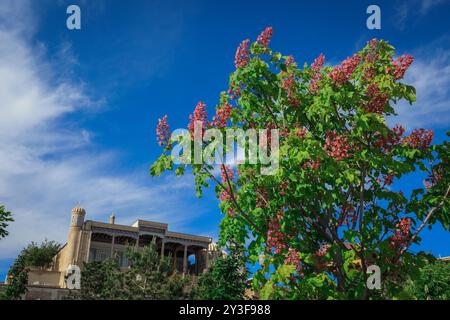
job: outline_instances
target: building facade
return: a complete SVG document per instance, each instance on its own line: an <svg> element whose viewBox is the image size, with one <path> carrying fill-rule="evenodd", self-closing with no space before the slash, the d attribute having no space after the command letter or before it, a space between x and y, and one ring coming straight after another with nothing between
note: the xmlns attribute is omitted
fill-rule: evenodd
<svg viewBox="0 0 450 320"><path fill-rule="evenodd" d="M72 210L67 243L63 246L55 257L50 269L32 269L29 273L29 280L30 292L36 292L36 288L54 289L64 290L66 286L65 279L70 265L75 265L82 269L85 262L102 261L111 258L117 258L121 268L127 268L129 264L126 255L127 248L131 246L138 250L149 244L154 242L160 255L170 256L174 271L183 274L198 275L206 270L219 253L211 238L207 237L169 231L168 224L142 220L137 220L131 226L115 224L115 217L111 216L108 223L89 220L85 220L86 212L83 208L77 207ZM52 297L55 296L55 292L51 291ZM38 289L39 292L49 291Z"/></svg>

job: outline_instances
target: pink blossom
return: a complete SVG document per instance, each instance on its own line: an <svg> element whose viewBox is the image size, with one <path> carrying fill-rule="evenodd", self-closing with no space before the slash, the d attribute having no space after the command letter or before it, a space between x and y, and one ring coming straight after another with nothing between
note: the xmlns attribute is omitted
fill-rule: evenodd
<svg viewBox="0 0 450 320"><path fill-rule="evenodd" d="M168 146L171 135L170 131L169 133L169 128L167 119L167 115L165 115L162 119L158 119L158 124L156 130L158 144L161 146Z"/></svg>
<svg viewBox="0 0 450 320"><path fill-rule="evenodd" d="M249 63L249 44L250 40L248 39L242 42L237 49L235 56L235 63L236 69L243 68Z"/></svg>
<svg viewBox="0 0 450 320"><path fill-rule="evenodd" d="M299 253L296 249L292 248L290 248L289 247L288 252L285 256L285 260L284 262L285 264L294 265L296 268L297 272L300 272L302 269L301 261L300 258Z"/></svg>
<svg viewBox="0 0 450 320"><path fill-rule="evenodd" d="M293 56L291 55L290 57L289 55L285 61L286 67L290 67L292 65L296 65L295 61Z"/></svg>
<svg viewBox="0 0 450 320"><path fill-rule="evenodd" d="M397 59L397 60L393 62L394 70L393 68L392 73L393 75L395 80L398 80L402 78L414 60L414 59L415 58L410 55L402 55L402 56Z"/></svg>
<svg viewBox="0 0 450 320"><path fill-rule="evenodd" d="M267 236L267 251L269 252L273 250L274 254L278 255L287 248L286 241L288 237L286 234L281 231L281 226L280 222L283 218L283 214L279 214L275 217L272 217L269 222Z"/></svg>
<svg viewBox="0 0 450 320"><path fill-rule="evenodd" d="M219 128L223 128L225 127L227 122L230 117L232 109L231 105L227 103L224 104L224 105L219 108L216 112L216 116L213 117L213 121L212 125Z"/></svg>
<svg viewBox="0 0 450 320"><path fill-rule="evenodd" d="M369 112L381 114L384 112L384 108L386 105L388 101L388 96L382 92L376 84L371 84L367 87L366 92L366 96L370 99L366 106L366 110Z"/></svg>
<svg viewBox="0 0 450 320"><path fill-rule="evenodd" d="M395 248L404 248L408 241L410 233L411 223L411 218L401 218L397 224L396 227L398 228L393 231L394 235L390 237L391 242L391 246Z"/></svg>
<svg viewBox="0 0 450 320"><path fill-rule="evenodd" d="M442 167L438 167L437 169L436 167L432 169L432 174L428 176L428 178L424 180L424 184L427 190L431 188L435 185L440 182L440 181L443 177L443 171Z"/></svg>
<svg viewBox="0 0 450 320"><path fill-rule="evenodd" d="M392 185L394 177L394 175L393 174L390 174L383 176L384 182L382 183L386 186L388 186Z"/></svg>
<svg viewBox="0 0 450 320"><path fill-rule="evenodd" d="M192 139L194 138L194 134L195 122L201 122L202 124L202 137L205 130L205 126L207 126L208 125L207 120L206 105L202 102L200 100L196 106L193 115L189 115L190 123L188 124L188 128L191 134Z"/></svg>
<svg viewBox="0 0 450 320"><path fill-rule="evenodd" d="M433 130L419 129L414 129L411 134L403 139L403 143L407 144L411 147L417 149L424 150L428 148L430 146L434 136L434 134Z"/></svg>
<svg viewBox="0 0 450 320"><path fill-rule="evenodd" d="M345 204L341 206L339 216L337 220L338 226L341 227L344 223L347 227L351 221L352 224L356 223L357 218L357 214L355 212L355 208L349 204Z"/></svg>
<svg viewBox="0 0 450 320"><path fill-rule="evenodd" d="M264 31L258 36L257 41L259 44L267 48L268 46L273 33L273 31L272 27L266 27Z"/></svg>
<svg viewBox="0 0 450 320"><path fill-rule="evenodd" d="M292 72L287 78L282 81L282 87L286 92L288 97L288 101L291 105L295 106L299 106L300 102L296 96L295 95L296 87L295 76Z"/></svg>
<svg viewBox="0 0 450 320"><path fill-rule="evenodd" d="M308 132L308 129L304 127L300 128L297 128L295 132L298 138L299 137L301 139L305 139Z"/></svg>
<svg viewBox="0 0 450 320"><path fill-rule="evenodd" d="M378 48L379 40L377 39L373 39L368 42L368 49L366 57L365 56L365 61L368 63L374 63L378 58Z"/></svg>
<svg viewBox="0 0 450 320"><path fill-rule="evenodd" d="M322 53L314 61L311 65L311 77L310 90L313 94L314 93L318 92L318 83L322 78L322 76L321 71L324 63L325 57Z"/></svg>
<svg viewBox="0 0 450 320"><path fill-rule="evenodd" d="M357 54L356 54L352 57L350 57L344 60L341 64L341 65L335 67L329 75L333 82L338 85L341 85L348 81L352 75L354 71L359 64L361 60L361 56Z"/></svg>
<svg viewBox="0 0 450 320"><path fill-rule="evenodd" d="M320 72L323 66L325 60L325 56L321 53L314 61L311 65L311 67L312 71L316 72Z"/></svg>
<svg viewBox="0 0 450 320"><path fill-rule="evenodd" d="M308 160L302 167L304 169L313 169L311 170L317 171L320 167L320 161L316 160L317 161L312 160Z"/></svg>
<svg viewBox="0 0 450 320"><path fill-rule="evenodd" d="M326 135L325 147L326 153L330 156L334 158L338 161L340 161L345 158L350 158L350 146L348 141L346 137L337 135L336 132L328 132Z"/></svg>
<svg viewBox="0 0 450 320"><path fill-rule="evenodd" d="M377 139L375 143L376 146L388 153L396 146L401 142L403 133L404 133L405 129L404 127L398 124L395 127L389 131L386 137L378 133L375 136Z"/></svg>
<svg viewBox="0 0 450 320"><path fill-rule="evenodd" d="M234 174L230 166L228 165L221 165L221 175L222 183L224 184L228 184L228 180L231 182L234 178Z"/></svg>

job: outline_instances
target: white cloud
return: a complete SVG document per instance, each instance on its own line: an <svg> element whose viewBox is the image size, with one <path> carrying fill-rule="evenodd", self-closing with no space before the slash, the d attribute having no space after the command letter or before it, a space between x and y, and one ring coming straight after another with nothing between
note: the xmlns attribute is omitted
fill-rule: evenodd
<svg viewBox="0 0 450 320"><path fill-rule="evenodd" d="M406 74L404 82L415 87L417 95L417 100L411 107L408 103L402 102L395 108L400 116L390 119L390 124L401 123L409 130L420 127L449 128L450 120L450 49L448 45L448 39L442 40L442 39L417 50L413 54L416 59Z"/></svg>
<svg viewBox="0 0 450 320"><path fill-rule="evenodd" d="M119 156L115 151L92 151L94 133L80 127L70 119L96 104L85 93L82 86L63 78L55 85L54 76L58 67L46 61L41 44L34 44L24 31L29 23L33 23L29 11L29 2L3 1L0 5L0 119L0 203L5 204L8 210L14 212L15 222L9 226L10 236L0 241L0 260L14 258L19 250L31 241L40 241L46 238L62 242L66 240L71 208L79 202L87 209L88 219L106 219L113 210L118 215L117 222L127 224L138 218L167 222L171 229L189 232L188 221L194 220L204 213L199 203L192 202L193 189L192 178L188 176L174 181L170 178L150 179L147 167L140 168L133 172L117 172L114 164ZM70 50L70 46L64 45L63 50Z"/></svg>

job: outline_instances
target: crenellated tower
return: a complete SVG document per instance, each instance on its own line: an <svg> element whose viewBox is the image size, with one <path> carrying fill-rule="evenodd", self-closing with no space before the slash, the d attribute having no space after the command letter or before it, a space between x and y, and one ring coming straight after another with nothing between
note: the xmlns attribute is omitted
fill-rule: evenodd
<svg viewBox="0 0 450 320"><path fill-rule="evenodd" d="M67 243L67 247L65 250L65 258L63 264L65 269L70 264L77 264L78 249L80 245L80 241L81 237L82 229L86 213L84 209L78 206L73 208L71 214L71 221L69 230L69 234Z"/></svg>

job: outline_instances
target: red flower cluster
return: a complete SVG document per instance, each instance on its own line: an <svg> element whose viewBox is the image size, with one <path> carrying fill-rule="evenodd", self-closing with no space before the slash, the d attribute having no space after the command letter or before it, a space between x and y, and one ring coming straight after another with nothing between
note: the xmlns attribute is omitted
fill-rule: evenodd
<svg viewBox="0 0 450 320"><path fill-rule="evenodd" d="M224 104L224 105L219 108L216 112L216 116L213 117L213 120L212 125L219 128L224 128L226 125L227 121L230 117L232 109L231 105L227 103Z"/></svg>
<svg viewBox="0 0 450 320"><path fill-rule="evenodd" d="M194 130L195 122L199 121L200 122L202 123L202 130L203 128L202 137L205 130L205 126L207 126L207 120L206 105L202 102L200 100L196 106L193 115L189 115L189 119L192 121L188 124L188 128L191 134L191 137L193 140L194 136Z"/></svg>
<svg viewBox="0 0 450 320"><path fill-rule="evenodd" d="M380 134L377 135L377 139L375 143L375 145L383 150L388 153L396 146L401 142L401 139L403 134L405 130L402 126L397 124L393 129L389 131L389 132L386 138Z"/></svg>
<svg viewBox="0 0 450 320"><path fill-rule="evenodd" d="M312 160L308 160L307 162L303 164L302 168L305 169L311 169L315 171L317 171L320 167L320 161L318 160L316 161Z"/></svg>
<svg viewBox="0 0 450 320"><path fill-rule="evenodd" d="M273 28L271 27L266 27L264 31L258 36L257 41L259 44L267 48L268 46L273 33Z"/></svg>
<svg viewBox="0 0 450 320"><path fill-rule="evenodd" d="M222 201L227 201L231 200L231 197L228 191L226 190L222 190L221 194L220 192L219 200Z"/></svg>
<svg viewBox="0 0 450 320"><path fill-rule="evenodd" d="M302 269L301 261L300 258L299 253L296 249L292 248L289 248L288 252L285 256L285 260L284 263L290 265L294 265L296 268L297 272L300 272Z"/></svg>
<svg viewBox="0 0 450 320"><path fill-rule="evenodd" d="M387 95L382 92L376 84L371 84L367 87L366 92L366 96L370 99L365 109L369 112L381 114L384 112L384 108L388 101L388 99Z"/></svg>
<svg viewBox="0 0 450 320"><path fill-rule="evenodd" d="M378 58L378 48L379 40L374 38L368 42L369 47L366 55L365 60L367 63L371 63L375 62Z"/></svg>
<svg viewBox="0 0 450 320"><path fill-rule="evenodd" d="M283 79L282 84L282 88L286 90L288 93L288 94L293 91L293 89L295 86L295 76L292 72L287 78Z"/></svg>
<svg viewBox="0 0 450 320"><path fill-rule="evenodd" d="M393 75L395 80L400 80L398 79L404 78L403 77L407 70L414 60L414 58L410 55L402 55L402 56L397 59L397 60L393 62L394 70L393 68L392 73Z"/></svg>
<svg viewBox="0 0 450 320"><path fill-rule="evenodd" d="M228 91L229 96L230 94L230 99L232 99L232 100L237 98L238 97L239 97L241 89L240 86L233 87L235 86L231 85L230 86L230 87Z"/></svg>
<svg viewBox="0 0 450 320"><path fill-rule="evenodd" d="M392 185L394 179L394 175L392 174L388 174L390 175L386 175L383 177L384 181L384 186L388 186Z"/></svg>
<svg viewBox="0 0 450 320"><path fill-rule="evenodd" d="M325 147L326 153L330 156L334 158L338 161L340 161L345 158L349 158L351 156L349 150L350 152L350 146L348 141L346 137L337 135L336 132L328 132L326 135Z"/></svg>
<svg viewBox="0 0 450 320"><path fill-rule="evenodd" d="M158 144L161 146L166 146L169 144L170 136L171 138L171 133L169 132L169 128L167 119L167 115L165 115L162 119L158 119L158 124L156 130Z"/></svg>
<svg viewBox="0 0 450 320"><path fill-rule="evenodd" d="M296 65L296 63L293 56L291 55L292 56L288 56L285 61L286 67L288 67L292 65Z"/></svg>
<svg viewBox="0 0 450 320"><path fill-rule="evenodd" d="M311 68L312 72L320 72L324 64L325 58L325 56L321 53L314 61L311 65Z"/></svg>
<svg viewBox="0 0 450 320"><path fill-rule="evenodd" d="M324 54L320 54L314 61L311 65L311 76L310 91L315 94L318 90L318 84L317 84L322 78L321 70L323 66L325 58Z"/></svg>
<svg viewBox="0 0 450 320"><path fill-rule="evenodd" d="M231 182L234 178L234 174L230 166L228 165L221 165L221 177L222 183L225 189L220 193L219 200L222 201L227 201L232 200L231 194L231 190L230 190L228 181L230 181ZM230 208L228 210L228 215L233 216L235 215L234 209Z"/></svg>
<svg viewBox="0 0 450 320"><path fill-rule="evenodd" d="M419 129L414 129L411 134L403 139L403 142L411 147L415 149L425 150L426 149L430 146L434 136L434 134L433 130Z"/></svg>
<svg viewBox="0 0 450 320"><path fill-rule="evenodd" d="M267 208L268 206L267 202L268 196L267 190L263 188L257 188L258 194L256 198L256 207L259 208Z"/></svg>
<svg viewBox="0 0 450 320"><path fill-rule="evenodd" d="M348 226L350 222L354 224L356 223L357 219L357 215L354 207L348 204L345 204L341 206L341 210L337 222L339 227L341 227L344 223L347 227Z"/></svg>
<svg viewBox="0 0 450 320"><path fill-rule="evenodd" d="M277 129L277 128L273 123L269 123L267 124L266 125L266 129L265 133L267 134L260 133L259 142L259 146L265 150L269 148L270 148L271 144L272 133L272 129Z"/></svg>
<svg viewBox="0 0 450 320"><path fill-rule="evenodd" d="M283 250L287 248L286 243L286 238L285 233L281 232L281 228L280 221L283 217L280 213L277 217L272 218L269 222L268 230L267 235L267 251L270 252L274 248L274 254L279 254Z"/></svg>
<svg viewBox="0 0 450 320"><path fill-rule="evenodd" d="M281 127L279 133L280 137L285 138L291 135L290 134L289 128L285 127Z"/></svg>
<svg viewBox="0 0 450 320"><path fill-rule="evenodd" d="M289 105L290 104L294 106L299 106L300 102L295 96L295 84L296 84L295 80L295 76L292 72L287 78L282 81L282 88L286 91L288 98Z"/></svg>
<svg viewBox="0 0 450 320"><path fill-rule="evenodd" d="M297 128L295 131L296 135L301 139L304 139L305 138L307 133L308 133L308 129L304 127L300 128Z"/></svg>
<svg viewBox="0 0 450 320"><path fill-rule="evenodd" d="M354 71L359 64L361 60L361 56L356 54L352 57L350 57L346 59L342 62L340 66L336 66L329 75L334 83L338 85L341 85L348 81L352 75Z"/></svg>
<svg viewBox="0 0 450 320"><path fill-rule="evenodd" d="M443 175L443 168L441 167L437 167L439 168L434 168L432 169L432 173L429 177L424 180L424 185L426 188L428 190L435 185L442 179Z"/></svg>
<svg viewBox="0 0 450 320"><path fill-rule="evenodd" d="M396 226L398 227L395 231L394 229L394 235L390 237L391 243L392 246L396 248L401 248L405 246L408 240L410 232L411 222L411 218L401 218L399 222Z"/></svg>
<svg viewBox="0 0 450 320"><path fill-rule="evenodd" d="M228 181L230 181L231 182L234 178L234 174L230 166L228 165L221 165L221 175L222 183L227 184L228 184L227 179L228 176Z"/></svg>
<svg viewBox="0 0 450 320"><path fill-rule="evenodd" d="M237 69L240 68L244 68L249 62L250 57L249 54L249 44L250 40L248 39L242 42L237 49L235 56L235 65Z"/></svg>
<svg viewBox="0 0 450 320"><path fill-rule="evenodd" d="M373 80L375 76L375 69L374 69L370 67L366 67L364 70L363 77L365 81L369 82Z"/></svg>
<svg viewBox="0 0 450 320"><path fill-rule="evenodd" d="M318 257L322 257L326 255L330 247L330 245L326 244L322 244L318 250L313 254Z"/></svg>
<svg viewBox="0 0 450 320"><path fill-rule="evenodd" d="M283 180L283 182L282 180L278 186L280 196L282 196L284 197L287 193L289 189L289 185L287 181Z"/></svg>

